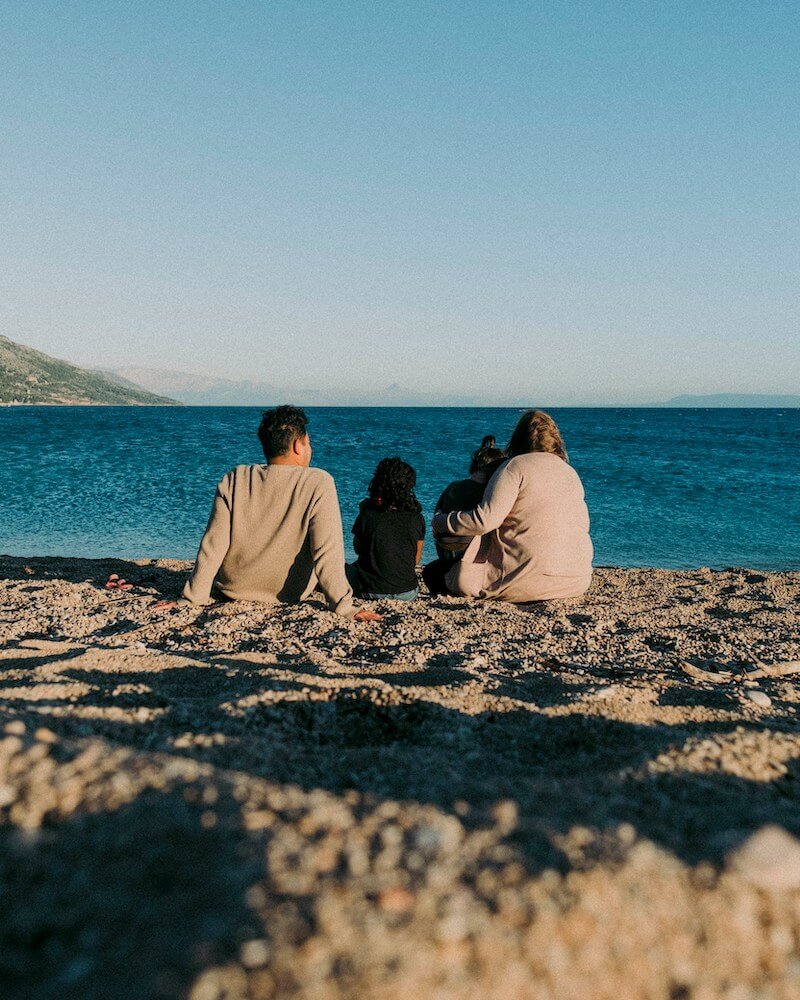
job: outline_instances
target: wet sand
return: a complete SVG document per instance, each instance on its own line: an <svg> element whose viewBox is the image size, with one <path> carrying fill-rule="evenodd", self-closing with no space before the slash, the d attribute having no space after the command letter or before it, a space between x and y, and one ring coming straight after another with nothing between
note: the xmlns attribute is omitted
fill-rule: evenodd
<svg viewBox="0 0 800 1000"><path fill-rule="evenodd" d="M178 593L187 563L0 558L0 980L4 997L393 998L747 999L800 997L800 572L601 570L583 601L519 608L427 597L411 605L376 605L386 616L380 624L343 621L313 602L294 607L229 604L157 612L153 600ZM134 583L131 591L103 589L111 572Z"/></svg>

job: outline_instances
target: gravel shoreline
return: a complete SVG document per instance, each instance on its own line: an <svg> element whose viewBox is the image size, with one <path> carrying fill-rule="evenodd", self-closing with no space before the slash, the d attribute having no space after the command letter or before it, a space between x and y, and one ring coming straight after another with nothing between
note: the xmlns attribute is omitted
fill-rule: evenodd
<svg viewBox="0 0 800 1000"><path fill-rule="evenodd" d="M800 998L800 671L800 572L601 570L581 601L523 608L426 596L412 605L374 605L386 618L377 624L341 620L315 602L294 606L233 604L155 612L153 599L177 594L187 563L0 557L0 890L0 979L5 997L376 998L659 998ZM131 591L105 590L111 572L134 583Z"/></svg>

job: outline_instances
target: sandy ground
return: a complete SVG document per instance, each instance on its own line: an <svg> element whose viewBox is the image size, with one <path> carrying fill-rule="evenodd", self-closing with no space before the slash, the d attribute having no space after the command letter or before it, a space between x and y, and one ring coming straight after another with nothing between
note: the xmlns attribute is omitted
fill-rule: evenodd
<svg viewBox="0 0 800 1000"><path fill-rule="evenodd" d="M800 649L800 573L599 570L591 592L579 603L527 608L425 598L410 606L386 605L382 624L345 622L313 603L292 607L227 604L158 612L153 598L178 593L185 563L0 558L0 913L0 991L4 997L51 998L476 998L733 999L800 998L800 728L797 717ZM130 592L103 589L110 572L136 584Z"/></svg>

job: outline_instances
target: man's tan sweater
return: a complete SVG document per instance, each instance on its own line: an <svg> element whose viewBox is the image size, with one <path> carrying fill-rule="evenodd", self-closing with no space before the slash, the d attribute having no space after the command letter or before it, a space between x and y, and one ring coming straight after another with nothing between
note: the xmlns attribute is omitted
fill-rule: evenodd
<svg viewBox="0 0 800 1000"><path fill-rule="evenodd" d="M263 602L298 602L319 586L331 610L349 617L354 613L351 589L345 577L342 521L333 477L323 470L289 465L239 466L224 476L217 487L209 521L199 549L195 567L184 588L183 596L194 604L210 603L212 585L227 598Z"/></svg>

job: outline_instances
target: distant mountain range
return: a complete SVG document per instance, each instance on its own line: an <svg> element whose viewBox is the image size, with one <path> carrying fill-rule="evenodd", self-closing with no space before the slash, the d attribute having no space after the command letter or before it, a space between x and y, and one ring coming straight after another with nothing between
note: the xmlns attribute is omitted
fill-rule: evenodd
<svg viewBox="0 0 800 1000"><path fill-rule="evenodd" d="M300 389L288 390L272 384L253 381L238 381L177 371L130 367L103 372L110 378L116 378L126 385L135 385L172 398L188 405L227 406L271 406L282 402L295 401L302 405L360 406L479 406L491 405L485 398L455 394L446 396L418 391L396 383L368 392L357 393ZM800 408L800 395L715 394L711 395L679 395L665 402L647 404L656 407L714 408L755 407Z"/></svg>
<svg viewBox="0 0 800 1000"><path fill-rule="evenodd" d="M184 404L204 406L266 406L285 401L286 392L273 385L249 380L239 381L169 370L135 367L130 366L102 372L109 378L119 380L121 384L138 386L154 393L166 395ZM303 391L303 401L312 404L318 393Z"/></svg>
<svg viewBox="0 0 800 1000"><path fill-rule="evenodd" d="M345 390L289 389L269 383L250 380L235 380L171 370L129 366L111 370L88 369L49 356L0 335L0 404L60 404L242 406L268 407L282 402L295 401L302 405L357 406L491 406L491 400L467 395L442 395L411 389L397 383L360 393ZM695 408L795 408L800 407L800 395L727 394L681 395L651 406Z"/></svg>
<svg viewBox="0 0 800 1000"><path fill-rule="evenodd" d="M94 372L55 358L0 336L0 404L123 405L177 405L175 400L156 395L140 386Z"/></svg>
<svg viewBox="0 0 800 1000"><path fill-rule="evenodd" d="M213 406L271 406L285 402L295 401L302 405L340 406L477 406L484 402L475 397L454 395L445 397L436 394L417 391L395 383L369 392L328 391L306 388L289 390L273 384L248 380L240 381L170 370L132 367L124 367L103 372L107 377L119 380L121 384L140 386L152 392L166 395L188 405Z"/></svg>
<svg viewBox="0 0 800 1000"><path fill-rule="evenodd" d="M800 407L800 395L737 394L726 393L707 395L681 395L674 397L661 405L669 407L695 408L795 408Z"/></svg>

